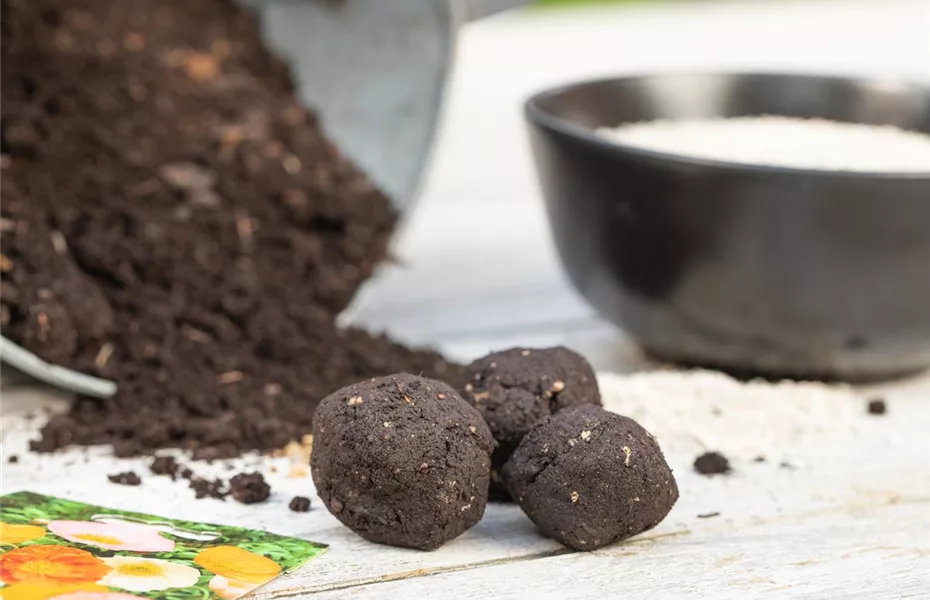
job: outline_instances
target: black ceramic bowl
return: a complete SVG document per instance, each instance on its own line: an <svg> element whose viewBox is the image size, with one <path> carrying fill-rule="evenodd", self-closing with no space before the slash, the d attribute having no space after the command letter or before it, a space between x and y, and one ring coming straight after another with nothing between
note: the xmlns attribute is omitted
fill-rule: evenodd
<svg viewBox="0 0 930 600"><path fill-rule="evenodd" d="M930 90L921 87L817 76L719 74L633 77L583 83L540 93L528 101L525 110L551 227L562 261L576 287L603 315L619 325L651 353L667 359L767 374L807 377L875 378L915 371L930 366L930 173L874 174L765 167L679 157L618 144L594 133L597 127L644 120L770 114L896 126L930 133Z"/></svg>

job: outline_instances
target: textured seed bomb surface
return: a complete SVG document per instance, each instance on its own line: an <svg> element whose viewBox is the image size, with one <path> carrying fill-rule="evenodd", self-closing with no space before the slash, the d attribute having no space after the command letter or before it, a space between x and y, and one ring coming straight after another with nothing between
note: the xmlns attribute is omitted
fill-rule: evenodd
<svg viewBox="0 0 930 600"><path fill-rule="evenodd" d="M500 482L500 469L526 434L539 420L566 408L585 404L600 405L601 399L594 371L588 362L580 355L563 347L541 349L515 348L494 353L476 360L467 367L463 397L476 407L486 421L498 445L492 457L491 499L508 499L506 491Z"/></svg>
<svg viewBox="0 0 930 600"><path fill-rule="evenodd" d="M338 390L321 401L313 418L314 446L311 461L312 476L319 495L324 504L337 519L364 538L374 542L426 550L434 549L461 534L480 520L486 506L489 483L490 457L494 444L490 431L478 412L462 399L454 389L442 382L406 374L398 374L357 383Z"/></svg>
<svg viewBox="0 0 930 600"><path fill-rule="evenodd" d="M646 531L656 526L669 512L679 497L677 484L655 439L633 420L604 410L596 406L582 406L564 410L539 422L523 439L502 470L503 482L513 497L544 534L574 549L592 550Z"/></svg>

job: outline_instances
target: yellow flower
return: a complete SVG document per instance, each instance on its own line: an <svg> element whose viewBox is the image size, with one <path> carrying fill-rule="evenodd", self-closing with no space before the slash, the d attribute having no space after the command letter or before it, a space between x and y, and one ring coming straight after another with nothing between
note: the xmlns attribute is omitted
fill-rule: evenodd
<svg viewBox="0 0 930 600"><path fill-rule="evenodd" d="M31 525L25 525L9 524L4 522L0 522L0 543L14 545L40 538L46 535L46 530L42 527Z"/></svg>
<svg viewBox="0 0 930 600"><path fill-rule="evenodd" d="M112 570L97 582L106 586L120 588L136 592L143 592L195 586L200 577L200 572L195 568L182 564L159 559L153 559L130 556L117 556L101 559Z"/></svg>
<svg viewBox="0 0 930 600"><path fill-rule="evenodd" d="M251 583L227 578L220 575L215 575L210 581L208 585L210 590L224 600L235 600L241 597L262 585L261 583Z"/></svg>
<svg viewBox="0 0 930 600"><path fill-rule="evenodd" d="M50 584L20 583L0 588L0 597L4 600L46 600L64 594L79 592L106 592L108 588L94 583L72 584Z"/></svg>
<svg viewBox="0 0 930 600"><path fill-rule="evenodd" d="M202 551L193 559L196 564L217 575L247 583L263 584L273 579L281 572L281 566L272 560L237 547L229 546L215 546Z"/></svg>

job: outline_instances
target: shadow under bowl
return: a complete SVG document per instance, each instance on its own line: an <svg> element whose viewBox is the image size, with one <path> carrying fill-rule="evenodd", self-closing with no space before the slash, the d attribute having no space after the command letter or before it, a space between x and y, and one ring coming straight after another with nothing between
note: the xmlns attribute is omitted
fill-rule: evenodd
<svg viewBox="0 0 930 600"><path fill-rule="evenodd" d="M689 158L627 146L601 137L594 129L645 120L775 115L886 125L930 133L930 90L919 86L820 76L760 74L709 74L641 76L580 83L542 92L526 103L532 148L558 253L574 285L600 313L626 331L650 354L676 361L780 376L855 379L885 378L930 367L930 173L867 173L768 167Z"/></svg>

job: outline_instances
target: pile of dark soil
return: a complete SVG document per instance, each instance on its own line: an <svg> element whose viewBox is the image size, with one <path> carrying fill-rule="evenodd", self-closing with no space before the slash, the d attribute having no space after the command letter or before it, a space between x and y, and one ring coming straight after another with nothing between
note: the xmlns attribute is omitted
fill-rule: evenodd
<svg viewBox="0 0 930 600"><path fill-rule="evenodd" d="M111 400L78 399L68 414L51 419L33 449L47 452L72 444L112 444L117 455L134 455L171 445L215 457L280 447L310 431L314 404L333 390L366 378L405 370L458 383L459 370L434 353L413 351L361 330L336 328L335 317L386 254L395 216L387 199L323 137L316 117L297 103L286 65L263 47L255 17L231 0L3 0L2 5L2 134L2 242L0 298L3 333L47 360L117 381L120 392Z"/></svg>

